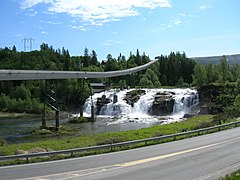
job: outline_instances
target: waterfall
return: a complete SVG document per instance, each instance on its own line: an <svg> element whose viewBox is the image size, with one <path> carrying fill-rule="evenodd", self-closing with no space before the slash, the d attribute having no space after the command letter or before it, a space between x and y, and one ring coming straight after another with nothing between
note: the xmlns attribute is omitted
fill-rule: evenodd
<svg viewBox="0 0 240 180"><path fill-rule="evenodd" d="M174 101L173 108L172 106L173 111L168 114L167 116L172 118L176 117L181 118L187 113L196 113L199 100L197 91L192 89L187 88L185 89L143 89L145 92L145 94L140 96L140 98L135 102L133 106L127 103L124 99L127 93L132 91L136 89L120 90L111 90L99 93L95 93L92 97L95 108L97 107L97 103L98 99L105 95L107 99L110 99L110 102L103 105L99 111L97 116L105 116L111 118L115 118L118 120L114 122L134 121L138 120L138 122L142 122L146 120L149 121L159 121L159 116L152 115L151 116L149 112L155 100L156 93L169 93ZM84 105L84 115L89 116L90 114L91 98L88 98ZM115 103L113 103L113 96L115 93L118 97L118 101Z"/></svg>
<svg viewBox="0 0 240 180"><path fill-rule="evenodd" d="M183 89L185 90L181 90L176 94L175 99L173 110L173 114L183 114L183 115L187 113L196 113L196 110L193 110L193 107L197 106L199 103L199 97L197 91L188 89Z"/></svg>

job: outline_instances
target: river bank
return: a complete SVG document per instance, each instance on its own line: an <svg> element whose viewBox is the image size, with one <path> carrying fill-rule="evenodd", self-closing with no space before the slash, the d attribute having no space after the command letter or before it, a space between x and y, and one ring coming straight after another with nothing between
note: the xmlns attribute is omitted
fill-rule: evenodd
<svg viewBox="0 0 240 180"><path fill-rule="evenodd" d="M42 116L40 114L36 114L22 113L14 113L0 112L0 120L3 119L19 118L27 118L31 117Z"/></svg>
<svg viewBox="0 0 240 180"><path fill-rule="evenodd" d="M77 148L91 146L106 144L113 143L128 141L147 138L159 136L164 135L177 133L190 130L193 130L214 125L214 120L212 115L206 115L190 118L184 121L163 125L154 126L135 130L122 131L118 132L109 132L100 134L84 135L80 135L77 137L64 137L61 139L54 139L45 140L43 139L39 141L35 142L8 144L0 147L0 156L15 154L15 151L19 149L24 150L28 150L32 148L36 148L36 147L45 149L49 148L53 150L59 150Z"/></svg>

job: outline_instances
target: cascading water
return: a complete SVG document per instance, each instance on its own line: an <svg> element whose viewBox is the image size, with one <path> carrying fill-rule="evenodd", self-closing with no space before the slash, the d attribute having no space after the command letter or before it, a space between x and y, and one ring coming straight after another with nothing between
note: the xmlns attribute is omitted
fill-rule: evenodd
<svg viewBox="0 0 240 180"><path fill-rule="evenodd" d="M95 93L92 97L92 103L90 98L88 98L84 106L84 116L90 116L91 109L90 107L93 102L94 107L97 107L97 101L102 98L103 94L104 96L111 101L101 106L98 112L98 117L104 118L109 120L106 120L106 124L116 124L132 122L153 124L160 123L168 123L176 121L180 121L184 114L189 113L195 112L198 110L197 106L199 102L198 94L196 90L190 89L143 89L145 92L145 94L141 95L137 101L132 106L126 102L125 98L127 93L132 91L136 89L120 90L111 90L99 93ZM172 98L174 102L172 109L173 109L171 113L162 116L156 115L150 115L150 111L155 100L156 93L167 93L165 92L172 94ZM114 94L118 96L118 101L114 104L113 99Z"/></svg>

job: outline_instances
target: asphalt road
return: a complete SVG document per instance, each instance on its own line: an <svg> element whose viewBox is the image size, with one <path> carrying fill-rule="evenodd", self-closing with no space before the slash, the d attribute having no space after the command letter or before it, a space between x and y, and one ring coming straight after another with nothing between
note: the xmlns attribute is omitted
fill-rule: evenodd
<svg viewBox="0 0 240 180"><path fill-rule="evenodd" d="M237 169L240 169L240 128L235 128L233 129L183 140L157 145L126 151L93 156L41 163L34 164L20 165L4 167L0 167L0 180L21 179L36 179L40 180L55 179L61 180L70 179L106 179L123 180L144 179L183 180L192 179L196 180L209 179L215 179Z"/></svg>

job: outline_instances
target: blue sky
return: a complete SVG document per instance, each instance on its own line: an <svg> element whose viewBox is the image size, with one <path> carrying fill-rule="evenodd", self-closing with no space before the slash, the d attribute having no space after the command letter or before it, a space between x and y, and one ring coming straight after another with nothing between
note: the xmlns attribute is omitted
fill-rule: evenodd
<svg viewBox="0 0 240 180"><path fill-rule="evenodd" d="M32 50L38 50L42 42L52 45L55 49L64 47L69 50L70 55L82 55L86 46L90 51L95 50L99 60L105 59L109 53L116 59L120 52L128 58L131 50L134 54L138 48L141 55L144 51L152 60L155 56L162 55L167 55L172 51L184 51L188 57L207 56L235 54L240 54L240 25L239 21L240 13L240 0L0 0L0 7L1 22L0 35L0 48L16 46L18 51L24 51L23 38L33 38Z"/></svg>

